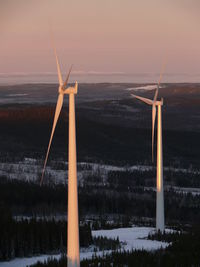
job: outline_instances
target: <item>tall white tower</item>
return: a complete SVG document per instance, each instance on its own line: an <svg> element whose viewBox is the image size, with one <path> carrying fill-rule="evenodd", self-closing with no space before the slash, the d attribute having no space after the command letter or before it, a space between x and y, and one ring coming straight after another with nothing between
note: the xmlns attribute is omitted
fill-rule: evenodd
<svg viewBox="0 0 200 267"><path fill-rule="evenodd" d="M70 70L64 83L63 82L59 63L55 47L54 49L56 58L58 76L59 84L58 93L58 98L55 112L53 125L49 143L46 156L43 170L40 184L42 184L45 170L51 145L53 137L57 123L63 104L64 95L69 94L69 136L68 159L68 225L67 234L68 236L67 249L68 267L80 267L79 237L79 229L78 206L78 195L77 172L76 147L76 137L75 114L75 94L77 94L78 88L78 84L76 81L75 86L71 87L67 87L68 81L72 67Z"/></svg>
<svg viewBox="0 0 200 267"><path fill-rule="evenodd" d="M162 134L162 110L163 101L157 102L157 107L158 111L157 128L157 187L156 213L156 230L159 231L164 232L165 227L164 216L164 201L163 182L163 163Z"/></svg>
<svg viewBox="0 0 200 267"><path fill-rule="evenodd" d="M133 97L138 99L146 103L147 104L152 106L152 159L153 161L153 157L154 135L154 126L156 117L156 113L158 109L157 130L157 159L156 188L156 230L159 231L164 232L165 228L164 215L164 200L163 179L163 154L162 149L163 151L162 144L162 114L163 98L161 101L157 101L158 89L157 89L153 100L138 96L132 94Z"/></svg>
<svg viewBox="0 0 200 267"><path fill-rule="evenodd" d="M75 94L77 94L77 84L76 82L74 90L68 90L69 98L69 136L68 169L68 232L68 244L67 251L68 263L68 267L80 267L80 262L79 241L79 229L78 206L78 194L77 175L77 171L76 148L76 136L75 113Z"/></svg>

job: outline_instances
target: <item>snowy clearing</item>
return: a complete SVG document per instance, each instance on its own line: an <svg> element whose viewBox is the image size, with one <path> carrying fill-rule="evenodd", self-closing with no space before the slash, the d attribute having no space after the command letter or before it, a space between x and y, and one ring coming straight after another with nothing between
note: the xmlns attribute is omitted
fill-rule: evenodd
<svg viewBox="0 0 200 267"><path fill-rule="evenodd" d="M156 228L148 227L138 227L134 226L130 228L121 228L110 230L102 230L92 231L92 236L97 237L101 236L114 239L118 237L120 242L122 246L122 250L130 251L131 250L145 250L149 251L168 247L169 243L152 240L147 240L148 234L154 232ZM12 260L8 262L1 262L0 267L24 267L29 266L39 261L43 262L50 258L54 258L58 259L62 256L61 255L43 255L35 257L27 258L19 258ZM94 247L92 246L87 249L81 249L80 258L81 260L86 259L91 259L94 255L98 256L102 256L108 254L112 252L111 250L105 251L100 251L94 252ZM172 230L168 229L165 231L170 232L174 230Z"/></svg>
<svg viewBox="0 0 200 267"><path fill-rule="evenodd" d="M142 250L153 250L162 248L166 248L169 244L169 243L152 240L147 240L149 233L153 233L155 230L155 228L149 227L132 227L130 228L121 228L110 230L102 230L92 231L92 235L97 237L99 236L103 236L109 238L115 239L118 237L120 242L121 242L125 245L121 247L123 249L127 251L128 250L133 250L137 249Z"/></svg>

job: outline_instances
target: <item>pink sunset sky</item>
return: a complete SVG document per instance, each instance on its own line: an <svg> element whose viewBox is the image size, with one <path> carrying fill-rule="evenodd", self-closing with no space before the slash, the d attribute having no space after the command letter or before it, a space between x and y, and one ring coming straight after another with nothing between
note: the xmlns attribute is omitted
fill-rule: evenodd
<svg viewBox="0 0 200 267"><path fill-rule="evenodd" d="M166 73L175 75L180 73L185 75L185 81L189 77L194 75L199 82L200 79L200 0L194 0L13 0L0 0L0 75L18 75L35 73L39 74L56 72L55 60L51 44L49 20L53 26L55 41L63 72L67 70L73 62L74 66L74 74L86 74L125 75L151 73L159 73L163 59L167 57ZM165 80L170 79L166 74Z"/></svg>

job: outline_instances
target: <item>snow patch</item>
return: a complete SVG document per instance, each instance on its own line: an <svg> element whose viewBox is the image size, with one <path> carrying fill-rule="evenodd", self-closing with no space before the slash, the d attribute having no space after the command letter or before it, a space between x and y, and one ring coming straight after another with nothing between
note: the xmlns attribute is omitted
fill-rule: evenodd
<svg viewBox="0 0 200 267"><path fill-rule="evenodd" d="M148 85L136 87L131 87L126 89L126 90L130 91L134 90L132 91L137 91L142 90L149 91L153 90L157 88L157 84L153 85ZM159 88L162 88L164 86L159 86Z"/></svg>
<svg viewBox="0 0 200 267"><path fill-rule="evenodd" d="M9 94L6 96L11 97L17 97L24 96L28 96L28 94L26 93L19 93L17 94Z"/></svg>
<svg viewBox="0 0 200 267"><path fill-rule="evenodd" d="M123 245L124 243L123 249L127 251L134 250L145 250L149 251L158 249L162 248L166 248L170 244L168 243L159 241L151 240L147 240L147 238L149 234L154 232L155 230L154 228L148 227L133 227L129 228L121 228L110 230L102 230L92 231L92 235L96 237L102 236L105 237L115 239L118 237L120 242L122 242Z"/></svg>

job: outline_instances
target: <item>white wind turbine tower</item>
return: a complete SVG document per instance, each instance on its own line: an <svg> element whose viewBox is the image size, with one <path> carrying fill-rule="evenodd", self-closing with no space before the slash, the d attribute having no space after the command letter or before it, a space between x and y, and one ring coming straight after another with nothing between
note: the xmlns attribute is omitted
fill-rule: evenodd
<svg viewBox="0 0 200 267"><path fill-rule="evenodd" d="M58 94L58 98L55 112L53 125L49 143L45 160L40 185L43 182L44 174L51 145L54 133L59 116L62 108L64 95L67 94L69 95L69 133L68 156L68 227L67 231L68 235L67 248L68 267L80 267L79 237L79 229L78 206L78 200L77 177L77 171L76 148L76 140L75 117L75 94L77 94L78 85L76 81L74 87L67 87L68 81L72 67L70 69L65 82L63 83L60 67L55 47L54 49L56 60L57 68L59 83Z"/></svg>
<svg viewBox="0 0 200 267"><path fill-rule="evenodd" d="M152 106L152 161L153 163L153 158L154 136L154 132L156 115L156 111L158 110L157 129L157 183L156 208L156 230L159 231L164 232L165 228L164 213L164 202L163 181L163 162L162 141L162 111L161 111L163 104L163 100L162 98L159 102L157 99L159 86L161 81L162 76L162 72L161 72L159 81L157 85L157 86L153 100L138 96L132 94L133 97L138 99L146 103L147 104Z"/></svg>

